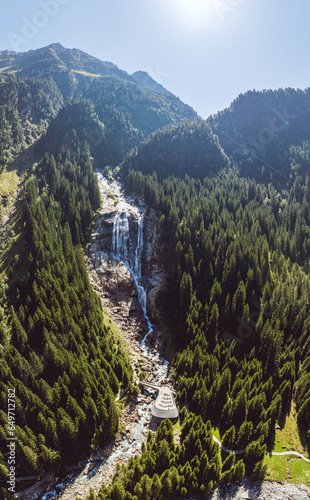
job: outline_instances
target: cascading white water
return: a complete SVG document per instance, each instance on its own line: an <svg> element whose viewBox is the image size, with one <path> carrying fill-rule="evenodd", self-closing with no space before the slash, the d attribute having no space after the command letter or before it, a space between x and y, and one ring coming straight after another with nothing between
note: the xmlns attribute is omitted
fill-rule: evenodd
<svg viewBox="0 0 310 500"><path fill-rule="evenodd" d="M129 227L129 221L126 213L123 209L124 204L122 204L122 209L118 211L113 224L112 250L115 255L119 256L127 262L128 249Z"/></svg>
<svg viewBox="0 0 310 500"><path fill-rule="evenodd" d="M141 285L142 273L141 257L143 248L143 239L144 213L139 210L137 217L137 236L136 241L130 234L130 227L128 215L128 207L125 201L121 201L118 205L118 210L113 222L112 247L112 251L116 259L123 261L131 273L135 282L137 288L139 301L144 315L148 324L148 331L141 344L144 347L148 336L153 330L151 322L147 314L147 297L145 288Z"/></svg>
<svg viewBox="0 0 310 500"><path fill-rule="evenodd" d="M135 271L137 275L141 276L141 255L143 247L143 236L144 218L144 214L143 214L139 217L138 222L138 235L136 248L135 255Z"/></svg>

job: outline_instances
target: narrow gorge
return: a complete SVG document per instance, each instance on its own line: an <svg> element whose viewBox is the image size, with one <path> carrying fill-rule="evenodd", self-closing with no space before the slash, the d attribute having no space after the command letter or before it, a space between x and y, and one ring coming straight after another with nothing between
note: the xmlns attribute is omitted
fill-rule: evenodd
<svg viewBox="0 0 310 500"><path fill-rule="evenodd" d="M155 299L160 289L165 286L165 274L158 257L159 249L157 238L158 233L157 228L158 222L154 212L146 209L145 205L124 194L121 184L116 181L108 181L98 172L98 179L102 200L102 204L88 250L87 264L90 280L95 290L101 298L104 309L119 329L121 340L129 354L134 372L134 381L139 383L139 377L156 384L171 384L168 364L163 355L163 343L156 324L156 310ZM103 483L108 484L111 480L118 464L127 463L130 457L140 452L142 444L146 439L149 430L155 431L159 423L151 414L151 407L155 396L154 391L143 388L137 397L133 397L120 416L120 431L114 442L98 450L76 470L69 474L64 481L48 491L42 499L46 500L59 492L59 499L68 500L78 497L84 499L92 487L96 493ZM121 391L120 397L124 395L125 389Z"/></svg>

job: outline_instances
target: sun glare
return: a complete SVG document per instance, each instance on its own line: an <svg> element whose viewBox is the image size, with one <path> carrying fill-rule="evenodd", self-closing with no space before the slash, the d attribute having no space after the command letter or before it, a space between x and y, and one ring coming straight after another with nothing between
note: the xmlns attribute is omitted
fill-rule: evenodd
<svg viewBox="0 0 310 500"><path fill-rule="evenodd" d="M210 2L207 0L184 0L180 2L184 4L185 9L188 9L189 12L198 13L206 12L210 7Z"/></svg>
<svg viewBox="0 0 310 500"><path fill-rule="evenodd" d="M179 20L184 24L194 27L203 27L209 22L211 17L214 12L213 6L211 0L178 0L176 9Z"/></svg>

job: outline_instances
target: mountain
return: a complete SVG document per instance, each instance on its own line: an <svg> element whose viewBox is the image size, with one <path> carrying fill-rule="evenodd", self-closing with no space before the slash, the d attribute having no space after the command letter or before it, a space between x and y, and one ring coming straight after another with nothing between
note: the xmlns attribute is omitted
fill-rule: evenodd
<svg viewBox="0 0 310 500"><path fill-rule="evenodd" d="M229 108L205 120L142 71L129 75L111 62L103 62L79 50L55 44L28 53L0 52L0 213L11 215L0 231L0 355L1 377L0 438L0 485L3 493L7 478L7 394L16 388L17 477L43 477L48 471L56 476L105 443L119 430L119 407L115 400L120 388L129 386L129 396L137 393L130 361L111 325L102 313L101 304L90 283L84 259L100 203L100 194L94 168L121 176L134 204L139 197L146 203L145 226L151 233L155 210L158 220L152 241L158 252L158 268L165 271L165 284L156 299L156 310L168 340L182 428L165 421L141 449L141 456L132 457L127 468L122 468L108 488L104 487L98 498L147 498L206 497L215 485L242 479L245 473L253 479L262 479L274 457L266 457L266 452L281 448L285 421L293 422L293 443L305 454L310 452L310 283L309 279L310 231L310 92L291 89L247 93L238 97ZM241 451L236 455L220 451L213 437L217 433L226 448ZM284 463L284 473L297 474L291 462ZM112 192L110 204L118 204Z"/></svg>
<svg viewBox="0 0 310 500"><path fill-rule="evenodd" d="M67 49L57 42L46 47L35 50L31 50L25 53L21 53L9 51L0 51L0 67L4 73L17 72L24 76L38 76L38 74L48 74L52 71L72 71L89 73L91 75L98 76L113 75L132 82L136 81L128 75L125 71L120 70L117 66L109 62L104 62L78 49Z"/></svg>
<svg viewBox="0 0 310 500"><path fill-rule="evenodd" d="M131 75L138 83L151 90L157 91L166 95L171 95L173 94L166 89L160 84L155 81L147 72L143 71L138 71Z"/></svg>
<svg viewBox="0 0 310 500"><path fill-rule="evenodd" d="M130 76L126 71L119 69L117 65L107 61L103 61L77 49L69 49L65 48L59 43L54 43L46 47L35 50L31 50L25 53L21 53L10 51L0 51L0 70L6 74L17 72L24 76L38 76L39 71L41 74L48 73L52 70L80 72L89 74L89 76L101 77L109 75L118 77L123 80L129 81L133 83L138 83L144 87L168 95L173 95L144 71L138 71Z"/></svg>
<svg viewBox="0 0 310 500"><path fill-rule="evenodd" d="M232 103L230 107L209 118L208 122L219 137L220 143L227 155L233 157L235 163L243 174L250 175L263 182L272 182L279 188L289 188L292 174L291 163L291 148L295 146L302 147L304 143L310 140L310 88L303 90L288 88L284 89L259 91L250 91L237 97Z"/></svg>
<svg viewBox="0 0 310 500"><path fill-rule="evenodd" d="M194 177L205 178L223 167L223 160L228 165L237 167L239 172L243 176L252 178L267 185L271 182L279 190L290 190L296 181L301 185L305 183L310 171L308 163L310 140L310 90L280 89L260 92L250 91L234 100L230 107L210 117L205 121L201 120L172 125L157 131L139 145L138 149L125 158L123 165L126 171L131 168L139 169L144 173L150 173L154 170L160 176L176 175L181 177L186 173Z"/></svg>
<svg viewBox="0 0 310 500"><path fill-rule="evenodd" d="M141 143L137 151L133 151L130 155L127 155L122 165L123 170L127 172L131 169L140 170L145 174L155 172L159 179L174 175L180 177L187 175L201 178L217 174L221 169L229 165L229 160L221 146L218 138L213 132L211 126L206 122L202 120L194 122L185 121L180 124L166 127L153 133L147 140Z"/></svg>
<svg viewBox="0 0 310 500"><path fill-rule="evenodd" d="M122 383L136 391L132 384L132 371L129 360L120 345L116 348L113 329L103 317L100 303L90 284L83 257L83 249L89 238L95 213L101 203L94 167L115 166L154 131L170 124L198 118L194 110L172 95L147 88L110 62L105 63L81 51L65 49L59 44L21 54L7 51L0 52L0 163L1 170L0 215L11 217L0 233L1 252L0 305L2 321L0 327L0 341L1 389L7 393L10 383L17 387L17 404L24 407L17 420L18 445L21 451L17 475L42 475L46 470L58 474L66 462L73 463L92 448L104 444L118 429L118 418L115 397ZM2 453L5 447L5 422L1 411L0 436L0 482L2 487L7 474Z"/></svg>
<svg viewBox="0 0 310 500"><path fill-rule="evenodd" d="M77 49L66 49L59 44L53 44L44 48L23 53L4 51L0 52L0 78L4 88L14 88L14 101L16 105L14 117L14 128L19 127L25 136L26 125L24 118L26 106L29 121L36 123L33 116L34 110L33 103L37 94L29 88L44 79L47 91L44 99L53 100L54 112L49 118L55 117L61 106L61 102L83 99L89 99L93 104L100 121L104 124L107 141L95 158L101 166L110 165L115 166L120 163L124 155L159 128L187 119L195 121L198 117L194 110L169 92L158 91L157 83L152 80L153 91L147 81L144 86L141 78L136 75L139 81L109 62L105 63ZM20 97L21 88L27 87L28 103L20 104ZM8 111L3 110L5 120L9 123L13 123ZM46 131L49 120L46 120L40 134ZM96 137L96 131L88 130L90 138ZM39 95L45 92L44 87L40 90ZM59 96L53 96L57 89ZM4 96L1 100L7 105ZM20 140L26 146L22 136ZM2 150L2 156L7 154Z"/></svg>
<svg viewBox="0 0 310 500"><path fill-rule="evenodd" d="M125 491L133 495L150 485L150 492L155 486L156 475L160 476L162 496L178 498L183 485L183 495L208 498L215 481L228 482L239 480L245 474L252 479L274 478L274 468L278 460L284 460L279 467L284 478L289 470L290 480L300 482L299 474L294 477L293 460L271 456L284 450L300 450L310 457L310 260L310 156L308 91L271 91L240 96L232 106L205 122L181 123L156 132L123 162L129 192L137 198L142 198L158 215L160 228L158 240L168 283L157 298L156 305L161 320L174 342L175 352L172 363L178 402L187 418L187 410L199 416L201 424L218 430L224 447L237 453L222 454L223 464L214 466L214 477L207 470L212 451L204 452L211 441L193 421L185 423L178 446L164 425L153 439L149 439L141 457L124 468L108 492L107 498L114 498L115 491ZM289 443L283 438L291 424L295 429ZM249 151L252 144L258 145L258 151ZM303 462L303 466L309 473L309 463ZM191 436L186 436L186 430L191 426Z"/></svg>

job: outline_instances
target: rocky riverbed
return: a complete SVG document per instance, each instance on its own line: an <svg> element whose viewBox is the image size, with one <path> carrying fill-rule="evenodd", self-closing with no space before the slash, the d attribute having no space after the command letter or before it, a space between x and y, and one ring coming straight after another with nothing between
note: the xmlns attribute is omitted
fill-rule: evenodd
<svg viewBox="0 0 310 500"><path fill-rule="evenodd" d="M252 483L246 479L245 479L240 482L222 486L216 489L207 500L244 500L248 499L255 500L305 500L310 499L310 490L303 485L297 485L289 483L280 483L272 481L266 481L259 483Z"/></svg>

